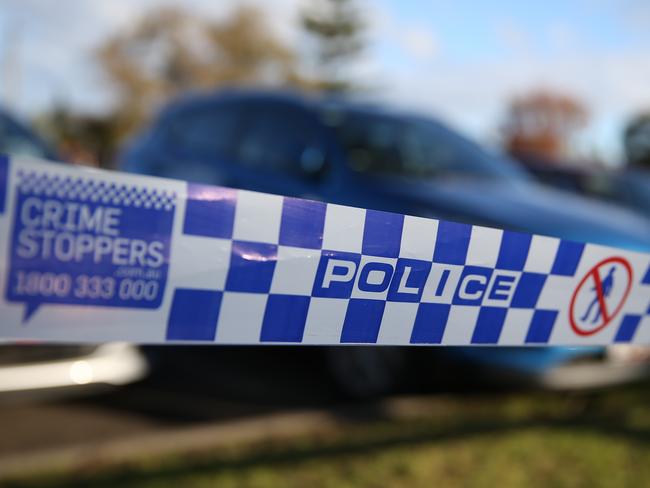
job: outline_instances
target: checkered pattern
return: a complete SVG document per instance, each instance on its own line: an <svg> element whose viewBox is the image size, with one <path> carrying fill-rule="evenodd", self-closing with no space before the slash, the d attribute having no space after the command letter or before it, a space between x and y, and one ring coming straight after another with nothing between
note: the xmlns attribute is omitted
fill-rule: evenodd
<svg viewBox="0 0 650 488"><path fill-rule="evenodd" d="M28 304L7 300L6 286L1 303L3 337L87 341L130 340L137 342L192 341L235 344L284 343L320 344L597 345L620 343L650 344L650 255L545 237L224 188L108 173L99 178L93 173L80 172L78 177L67 169L25 160L16 167L0 155L0 224L5 238L0 240L4 257L13 238L10 190L20 197L35 195L100 204L141 207L125 214L139 230L143 208L172 210L177 203L183 214L157 213L169 223L172 244L165 290L154 310L92 306L92 319L79 328L74 316L84 317L79 308L51 307L26 321L24 313L36 310ZM600 288L613 319L600 328L592 313L597 279L612 275L611 266L596 275L594 269L611 262L619 262L615 281L609 280L608 295ZM159 220L146 221L156 228ZM585 313L590 318L573 320Z"/></svg>
<svg viewBox="0 0 650 488"><path fill-rule="evenodd" d="M157 189L144 188L111 182L99 181L82 177L72 177L31 171L27 172L19 170L17 174L18 180L18 189L22 194L73 199L77 201L109 205L130 206L170 211L174 209L177 197L175 193Z"/></svg>
<svg viewBox="0 0 650 488"><path fill-rule="evenodd" d="M641 300L639 304L642 308L639 308L637 313L628 313L624 314L619 323L614 339L614 343L630 343L634 342L638 343L647 344L650 342L650 298L646 301ZM647 270L642 276L639 284L644 291L644 296L650 297L650 265Z"/></svg>
<svg viewBox="0 0 650 488"><path fill-rule="evenodd" d="M257 343L261 342L329 344L344 343L369 344L548 344L559 314L554 286L574 277L585 248L584 244L487 228L244 191L189 184L184 228L185 245L197 253L180 265L186 279L179 278L168 326L168 340L213 340L220 343ZM321 279L329 263L338 263L339 268L328 270L335 275L355 274L324 286ZM623 319L621 336L629 337L633 319ZM198 320L196 309L212 311ZM466 283L463 293L455 283Z"/></svg>

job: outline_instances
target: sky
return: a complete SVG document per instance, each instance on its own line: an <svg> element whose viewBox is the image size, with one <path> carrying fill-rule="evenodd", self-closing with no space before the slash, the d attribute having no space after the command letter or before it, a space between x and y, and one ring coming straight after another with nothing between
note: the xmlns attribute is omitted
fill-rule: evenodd
<svg viewBox="0 0 650 488"><path fill-rule="evenodd" d="M580 99L589 109L591 123L578 142L584 154L598 153L615 164L622 158L621 134L626 122L636 113L650 109L650 2L646 0L548 0L541 2L506 0L475 2L467 0L418 2L401 0L357 0L366 18L368 48L354 66L354 76L372 89L374 98L435 115L484 143L495 143L508 100L536 89L554 89ZM88 113L100 113L110 108L115 96L92 57L98 46L109 36L132 25L151 9L166 5L180 6L209 17L223 18L238 4L234 1L188 0L113 0L109 1L63 0L2 0L0 7L0 94L12 110L27 118L60 103ZM290 45L299 46L298 11L304 0L247 1L267 12L273 29Z"/></svg>

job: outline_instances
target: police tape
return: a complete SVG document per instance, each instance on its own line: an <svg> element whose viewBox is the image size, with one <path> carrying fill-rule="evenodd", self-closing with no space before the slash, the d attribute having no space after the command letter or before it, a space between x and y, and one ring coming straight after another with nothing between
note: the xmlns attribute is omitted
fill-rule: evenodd
<svg viewBox="0 0 650 488"><path fill-rule="evenodd" d="M137 343L293 344L480 345L603 345L615 343L650 344L650 255L608 247L470 225L180 181L79 168L29 159L0 157L0 339L7 341L27 339L72 342L127 341Z"/></svg>

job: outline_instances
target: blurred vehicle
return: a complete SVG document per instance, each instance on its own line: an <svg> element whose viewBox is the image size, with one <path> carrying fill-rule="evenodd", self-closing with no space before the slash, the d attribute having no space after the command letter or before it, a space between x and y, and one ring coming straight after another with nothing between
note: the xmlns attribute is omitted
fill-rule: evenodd
<svg viewBox="0 0 650 488"><path fill-rule="evenodd" d="M45 345L20 343L0 346L0 395L23 396L48 396L74 393L98 388L106 385L115 386L126 384L142 378L146 374L148 366L145 358L134 346L122 343L112 343L95 346L91 345Z"/></svg>
<svg viewBox="0 0 650 488"><path fill-rule="evenodd" d="M630 209L650 219L650 172L632 168L614 170L553 164L549 164L541 160L530 158L522 158L523 165L529 171L542 183L595 198L607 201Z"/></svg>
<svg viewBox="0 0 650 488"><path fill-rule="evenodd" d="M40 138L29 129L9 115L8 113L0 108L0 153L7 154L13 154L43 158L52 160L56 158L55 152L50 149Z"/></svg>
<svg viewBox="0 0 650 488"><path fill-rule="evenodd" d="M627 212L533 183L514 163L490 153L431 118L395 112L379 107L326 98L306 98L296 94L245 90L231 90L205 95L197 95L177 101L164 109L152 126L129 145L120 158L122 170L305 198L320 199L334 203L491 226L641 250L650 250L650 223ZM578 387L627 380L645 373L645 368L611 368L610 357L603 348L540 348L536 349L444 348L426 354L476 365L480 371L492 371L502 377L503 370L550 387ZM344 390L358 397L386 392L400 383L408 355L405 348L332 347L325 350L332 375ZM569 383L563 380L574 362L581 370L580 378ZM564 367L560 378L552 372ZM613 373L605 378L602 370L609 369Z"/></svg>
<svg viewBox="0 0 650 488"><path fill-rule="evenodd" d="M99 346L77 345L45 345L26 343L0 345L0 395L22 395L68 393L82 386L86 388L101 385L119 385L134 381L144 376L147 370L146 360L138 349L131 345L123 344L107 344ZM11 117L7 112L0 110L0 153L51 159L56 159L56 154L36 135L28 128Z"/></svg>

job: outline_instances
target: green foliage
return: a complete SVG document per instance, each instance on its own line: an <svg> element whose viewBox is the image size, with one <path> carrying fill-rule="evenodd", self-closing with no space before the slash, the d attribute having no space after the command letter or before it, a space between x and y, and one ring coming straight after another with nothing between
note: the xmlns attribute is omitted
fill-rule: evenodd
<svg viewBox="0 0 650 488"><path fill-rule="evenodd" d="M364 44L362 36L365 24L359 11L354 4L353 0L321 0L311 3L308 9L303 10L301 18L303 27L306 32L315 42L315 54L313 61L317 68L316 79L312 81L316 87L328 91L347 91L353 88L354 84L346 72L352 61L364 50Z"/></svg>
<svg viewBox="0 0 650 488"><path fill-rule="evenodd" d="M48 141L53 141L58 157L65 161L92 166L110 167L115 155L115 144L117 137L117 129L111 119L107 117L82 115L74 112L62 105L58 105L48 113L42 114L34 120L34 125L41 133L45 135Z"/></svg>
<svg viewBox="0 0 650 488"><path fill-rule="evenodd" d="M650 396L649 383L592 394L536 393L467 395L432 397L428 416L404 420L355 420L354 424L332 429L330 434L259 445L235 446L210 452L177 454L174 458L136 460L128 466L105 467L94 472L69 473L53 477L18 481L12 486L157 487L173 486L194 487L212 486L235 487L347 487L516 486L536 487L561 486L645 486L650 480L650 412L647 407Z"/></svg>
<svg viewBox="0 0 650 488"><path fill-rule="evenodd" d="M172 96L191 90L209 89L221 86L254 84L277 85L297 84L300 80L296 74L296 57L291 49L283 44L270 30L262 13L252 7L239 7L226 21L214 21L177 9L155 10L141 20L129 31L121 32L105 43L98 53L98 60L119 94L119 106L116 112L116 120L123 134L128 133L141 124L156 109Z"/></svg>
<svg viewBox="0 0 650 488"><path fill-rule="evenodd" d="M303 60L293 48L277 37L270 27L268 18L259 10L249 6L240 6L226 19L214 20L176 8L154 9L135 21L129 29L118 32L96 51L96 60L116 94L116 102L112 112L103 117L89 117L74 113L64 107L56 107L51 113L41 114L36 124L50 135L60 150L62 159L111 167L116 150L124 140L146 124L154 113L170 99L185 92L207 90L228 86L256 85L345 91L353 86L345 75L346 65L363 49L360 33L364 25L351 0L322 0L303 13L301 24L316 40L316 51L306 54L319 69L317 77L308 81L300 73Z"/></svg>

